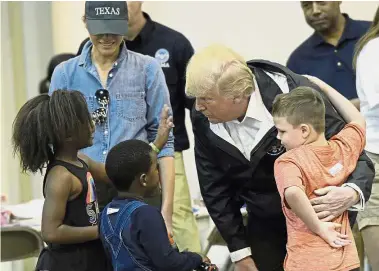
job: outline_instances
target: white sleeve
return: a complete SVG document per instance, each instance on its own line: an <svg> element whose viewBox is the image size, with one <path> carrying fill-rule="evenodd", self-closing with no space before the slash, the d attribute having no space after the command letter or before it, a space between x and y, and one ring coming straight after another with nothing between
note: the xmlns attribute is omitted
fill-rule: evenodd
<svg viewBox="0 0 379 271"><path fill-rule="evenodd" d="M248 248L244 248L234 252L230 253L231 260L232 262L236 262L241 260L249 256L251 256L251 250L248 246Z"/></svg>
<svg viewBox="0 0 379 271"><path fill-rule="evenodd" d="M359 202L348 209L350 211L363 211L365 208L365 198L362 191L356 184L352 183L346 183L341 186L343 187L349 187L353 189L357 192L358 192L359 196Z"/></svg>
<svg viewBox="0 0 379 271"><path fill-rule="evenodd" d="M359 55L357 59L356 76L357 90L361 92L366 96L370 109L374 107L379 105L379 38L375 38L367 43L363 48Z"/></svg>

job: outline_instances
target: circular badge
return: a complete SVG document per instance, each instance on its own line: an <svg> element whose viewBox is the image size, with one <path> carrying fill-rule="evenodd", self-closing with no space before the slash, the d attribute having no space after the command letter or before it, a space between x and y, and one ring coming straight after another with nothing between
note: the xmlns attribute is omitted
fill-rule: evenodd
<svg viewBox="0 0 379 271"><path fill-rule="evenodd" d="M279 146L275 146L269 147L271 148L267 151L267 155L268 154L272 156L278 156L285 152L285 147L282 145L277 145Z"/></svg>
<svg viewBox="0 0 379 271"><path fill-rule="evenodd" d="M157 51L155 54L155 59L159 61L158 62L162 64L167 62L169 59L169 53L167 49L162 48L158 50Z"/></svg>

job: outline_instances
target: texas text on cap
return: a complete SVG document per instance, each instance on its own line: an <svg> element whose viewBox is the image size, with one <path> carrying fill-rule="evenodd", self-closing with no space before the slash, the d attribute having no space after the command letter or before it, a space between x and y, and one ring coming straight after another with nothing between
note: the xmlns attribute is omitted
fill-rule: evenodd
<svg viewBox="0 0 379 271"><path fill-rule="evenodd" d="M124 35L127 33L128 27L128 14L127 5L126 1L86 1L85 6L85 14L86 22L88 30L91 35L107 34Z"/></svg>

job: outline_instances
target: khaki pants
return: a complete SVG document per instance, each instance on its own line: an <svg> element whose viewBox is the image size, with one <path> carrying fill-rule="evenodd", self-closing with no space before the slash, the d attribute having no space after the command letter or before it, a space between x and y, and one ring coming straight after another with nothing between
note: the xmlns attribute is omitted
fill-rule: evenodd
<svg viewBox="0 0 379 271"><path fill-rule="evenodd" d="M187 250L192 252L201 253L201 249L200 238L198 229L195 217L192 210L191 198L188 183L185 172L183 156L182 152L175 152L175 185L173 213L173 232L175 241L180 251Z"/></svg>
<svg viewBox="0 0 379 271"><path fill-rule="evenodd" d="M197 253L201 253L200 237L195 217L192 210L191 198L188 184L185 172L184 163L182 152L175 152L175 187L174 194L173 217L173 231L174 239L180 251L186 250ZM162 203L161 194L151 198L146 198L145 202L156 207L160 208Z"/></svg>
<svg viewBox="0 0 379 271"><path fill-rule="evenodd" d="M366 205L365 210L358 213L357 220L357 225L360 232L356 231L354 235L356 241L360 239L360 245L357 244L358 252L362 261L363 255L363 249L367 256L370 264L373 271L379 271L379 259L378 255L379 249L379 155L365 151L374 164L375 168L375 175L370 198ZM363 270L362 265L361 261L361 270Z"/></svg>

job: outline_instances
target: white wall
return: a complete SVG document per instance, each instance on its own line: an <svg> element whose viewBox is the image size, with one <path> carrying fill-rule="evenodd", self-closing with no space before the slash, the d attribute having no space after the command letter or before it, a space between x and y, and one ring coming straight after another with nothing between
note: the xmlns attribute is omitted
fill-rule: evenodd
<svg viewBox="0 0 379 271"><path fill-rule="evenodd" d="M152 19L171 27L183 33L192 43L195 49L203 47L215 42L223 43L233 48L248 59L257 58L263 58L284 64L292 50L313 32L305 22L299 2L207 2L203 1L193 2L144 2L144 10L150 14ZM81 21L81 17L84 12L84 2L54 2L52 10L54 47L55 53L71 51L76 52L80 43L86 36L86 31ZM346 2L342 3L342 11L347 13L353 18L357 19L372 20L379 2ZM196 197L198 193L196 172L192 149L185 152L185 160L187 175L191 183L192 196ZM193 147L193 138L188 119L187 123L191 137L191 144Z"/></svg>
<svg viewBox="0 0 379 271"><path fill-rule="evenodd" d="M11 42L9 24L8 4L3 2L1 4L1 69L1 108L0 112L1 130L0 136L1 140L1 156L0 154L1 162L0 176L1 184L1 193L7 196L10 203L17 203L19 200L19 184L18 165L12 155L11 136L11 130L13 118L15 117L15 99L14 95L10 90L14 90L13 77L13 64L10 58L6 57L12 54L11 49Z"/></svg>
<svg viewBox="0 0 379 271"><path fill-rule="evenodd" d="M291 51L313 32L305 22L299 2L275 2L271 1L259 2L235 2L146 2L143 7L155 20L182 32L189 38L195 48L201 48L213 42L221 42L235 49L246 58L265 58L284 64ZM348 13L352 18L359 19L372 20L379 2L365 2L345 2L341 4L342 11Z"/></svg>
<svg viewBox="0 0 379 271"><path fill-rule="evenodd" d="M24 1L22 11L23 37L26 42L27 40L27 46L24 46L25 64L25 75L27 99L29 99L39 94L39 84L47 75L47 66L53 54L51 19L51 2L45 1L35 2L37 1ZM30 174L31 178L30 177L33 198L42 198L43 175L39 173L34 174Z"/></svg>

